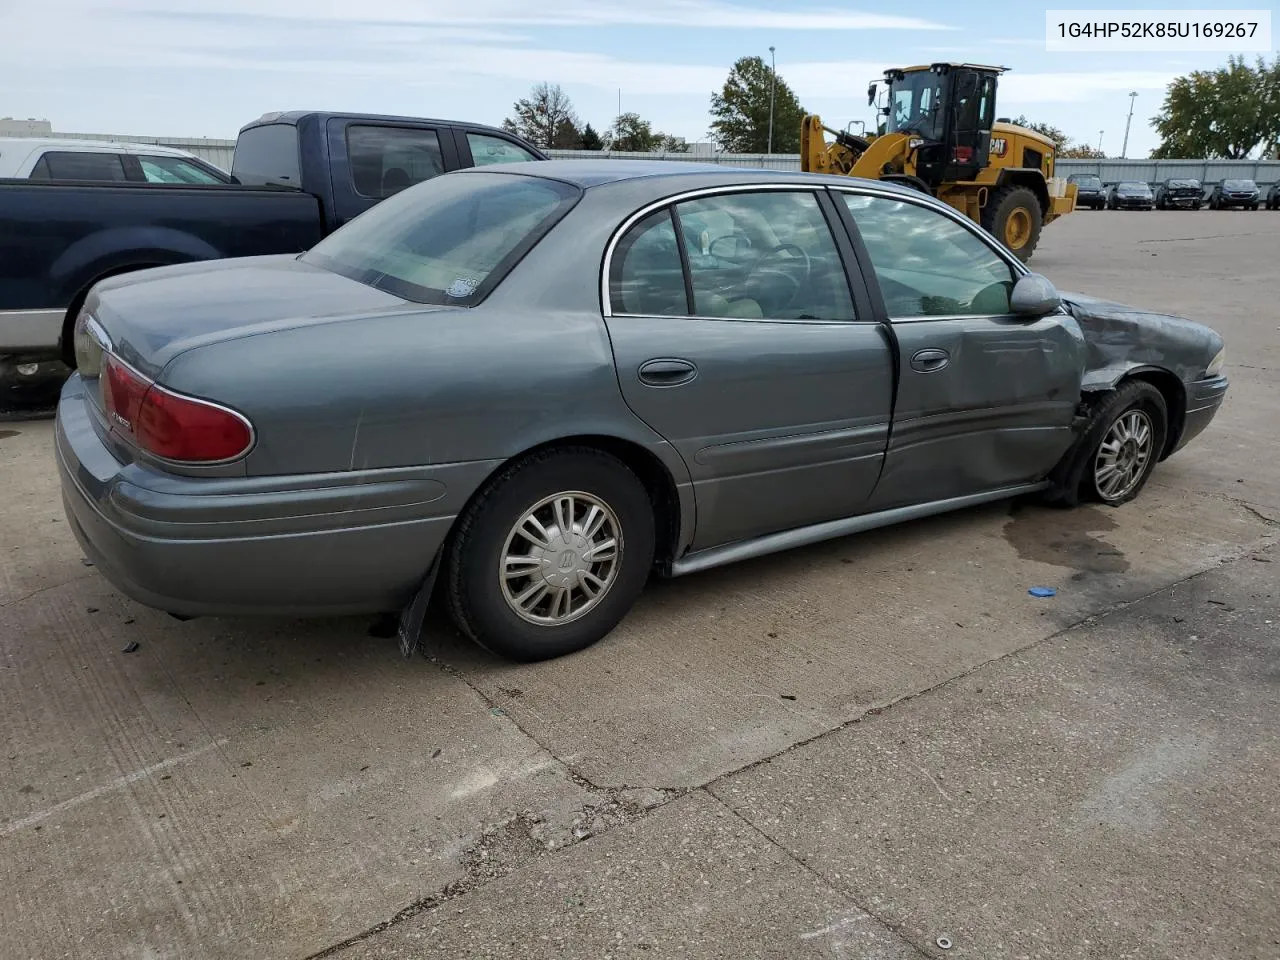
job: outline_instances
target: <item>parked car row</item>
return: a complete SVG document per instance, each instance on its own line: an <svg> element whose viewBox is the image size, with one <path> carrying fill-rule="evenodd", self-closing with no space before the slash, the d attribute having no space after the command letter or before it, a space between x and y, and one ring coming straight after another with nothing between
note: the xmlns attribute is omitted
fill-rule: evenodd
<svg viewBox="0 0 1280 960"><path fill-rule="evenodd" d="M1154 191L1146 181L1127 180L1107 185L1097 174L1071 174L1067 181L1077 185L1077 207L1114 210L1123 209L1153 210L1186 209L1197 210L1206 205L1215 210L1237 208L1256 210L1261 203L1269 210L1280 209L1280 181L1272 184L1264 200L1259 186L1252 179L1227 179L1213 184L1206 198L1204 185L1197 178L1170 178L1158 184Z"/></svg>

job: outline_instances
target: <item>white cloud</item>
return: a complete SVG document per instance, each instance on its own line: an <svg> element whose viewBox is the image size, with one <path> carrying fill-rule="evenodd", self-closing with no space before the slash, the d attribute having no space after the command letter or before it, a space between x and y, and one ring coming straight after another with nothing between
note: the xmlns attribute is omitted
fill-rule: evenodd
<svg viewBox="0 0 1280 960"><path fill-rule="evenodd" d="M521 0L372 0L357 4L344 0L190 0L178 11L155 0L114 0L108 5L89 0L51 0L18 13L18 27L43 34L43 39L54 43L57 34L81 17L109 13L117 22L158 13L181 16L255 20L273 18L308 23L386 24L401 26L521 26L534 27L669 26L690 28L787 30L792 31L917 30L950 30L955 28L919 17L829 8L764 9L724 0L565 0L537 5Z"/></svg>

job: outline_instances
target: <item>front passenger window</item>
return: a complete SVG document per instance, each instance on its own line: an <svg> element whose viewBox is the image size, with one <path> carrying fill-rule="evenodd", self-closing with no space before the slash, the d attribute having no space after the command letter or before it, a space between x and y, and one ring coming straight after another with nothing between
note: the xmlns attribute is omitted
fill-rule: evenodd
<svg viewBox="0 0 1280 960"><path fill-rule="evenodd" d="M993 316L1011 314L1010 297L1016 277L1012 268L993 248L974 233L941 212L903 200L844 193L843 199L850 211L872 262L890 319L964 315Z"/></svg>

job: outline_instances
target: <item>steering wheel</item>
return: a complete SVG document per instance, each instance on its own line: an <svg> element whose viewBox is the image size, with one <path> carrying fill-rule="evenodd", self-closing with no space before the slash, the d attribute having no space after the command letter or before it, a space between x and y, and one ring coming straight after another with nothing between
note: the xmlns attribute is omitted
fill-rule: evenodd
<svg viewBox="0 0 1280 960"><path fill-rule="evenodd" d="M782 243L760 257L751 268L748 280L753 279L757 273L780 253L785 251L797 253L803 262L804 268L801 278L796 276L790 271L783 269L775 269L771 272L790 281L793 289L780 306L785 307L791 304L803 286L810 281L812 270L811 257L800 247L791 243Z"/></svg>

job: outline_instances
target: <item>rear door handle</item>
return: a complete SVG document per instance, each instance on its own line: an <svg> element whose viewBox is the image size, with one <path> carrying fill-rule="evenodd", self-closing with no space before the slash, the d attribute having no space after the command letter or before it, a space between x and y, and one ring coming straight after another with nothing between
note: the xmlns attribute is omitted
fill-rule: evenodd
<svg viewBox="0 0 1280 960"><path fill-rule="evenodd" d="M910 365L913 370L923 373L930 373L940 371L950 363L950 356L947 351L935 348L928 348L917 351L911 358Z"/></svg>
<svg viewBox="0 0 1280 960"><path fill-rule="evenodd" d="M651 386L666 387L684 384L694 379L697 374L697 368L691 361L673 358L650 359L638 368L638 376L641 382Z"/></svg>

